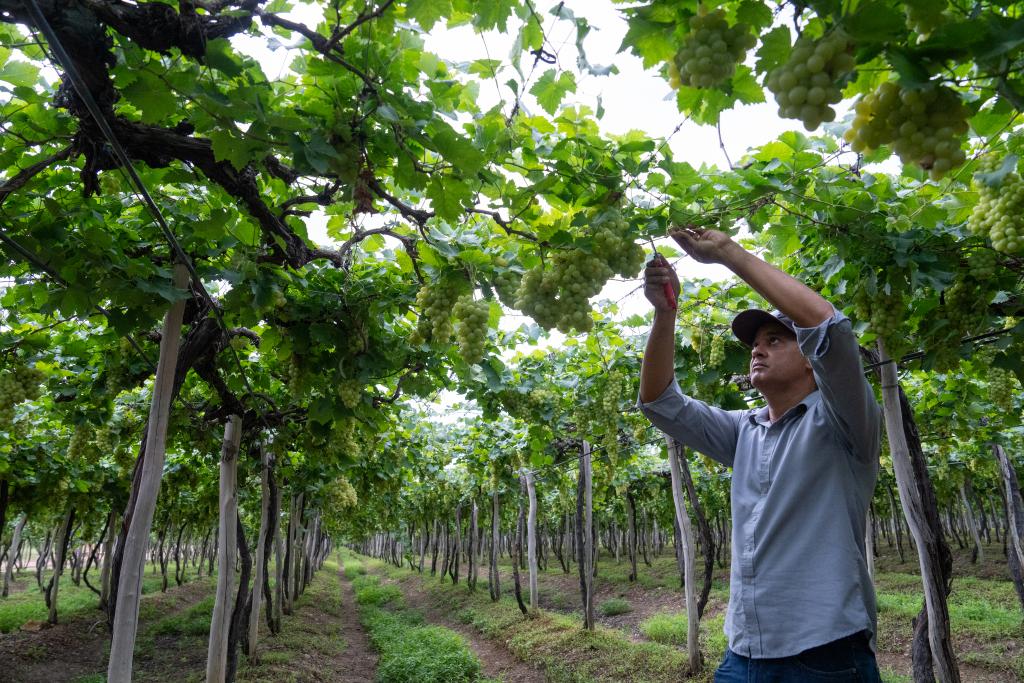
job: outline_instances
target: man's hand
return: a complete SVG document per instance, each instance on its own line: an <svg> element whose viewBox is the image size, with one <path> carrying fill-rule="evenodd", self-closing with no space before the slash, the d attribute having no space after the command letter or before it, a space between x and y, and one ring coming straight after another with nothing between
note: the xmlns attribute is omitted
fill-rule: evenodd
<svg viewBox="0 0 1024 683"><path fill-rule="evenodd" d="M647 298L652 304L656 312L660 313L667 312L674 312L675 308L670 302L666 294L664 285L668 282L677 298L680 291L680 285L677 275L664 257L659 254L652 259L647 265L644 272L644 291Z"/></svg>
<svg viewBox="0 0 1024 683"><path fill-rule="evenodd" d="M736 244L727 234L716 230L700 228L693 225L671 227L668 234L696 261L702 263L710 263L725 264L728 256L728 250L735 248Z"/></svg>

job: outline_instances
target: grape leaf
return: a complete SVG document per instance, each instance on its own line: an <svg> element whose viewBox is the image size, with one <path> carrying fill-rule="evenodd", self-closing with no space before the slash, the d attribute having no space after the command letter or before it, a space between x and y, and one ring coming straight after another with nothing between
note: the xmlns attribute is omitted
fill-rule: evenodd
<svg viewBox="0 0 1024 683"><path fill-rule="evenodd" d="M554 115L565 95L570 91L574 92L576 85L574 76L569 72L562 72L559 76L554 68L546 71L530 90L530 93L534 95L543 109L549 114Z"/></svg>

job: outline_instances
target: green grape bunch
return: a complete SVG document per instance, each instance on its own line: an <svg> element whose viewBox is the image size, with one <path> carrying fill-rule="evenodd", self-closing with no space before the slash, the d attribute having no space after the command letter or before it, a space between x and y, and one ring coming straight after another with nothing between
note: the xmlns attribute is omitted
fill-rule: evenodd
<svg viewBox="0 0 1024 683"><path fill-rule="evenodd" d="M984 281L995 276L999 266L999 259L996 253L989 249L978 249L971 253L968 259L968 271L970 276L975 279L980 281Z"/></svg>
<svg viewBox="0 0 1024 683"><path fill-rule="evenodd" d="M468 287L468 283L450 278L442 278L434 282L426 284L419 290L416 300L421 312L415 335L412 340L414 344L426 341L433 341L440 344L448 344L451 340L454 329L451 318L456 302Z"/></svg>
<svg viewBox="0 0 1024 683"><path fill-rule="evenodd" d="M698 88L713 88L731 80L738 64L742 63L747 53L757 42L749 26L742 22L730 27L721 9L710 13L695 15L689 19L690 32L677 54L669 62L670 85L676 89L683 85Z"/></svg>
<svg viewBox="0 0 1024 683"><path fill-rule="evenodd" d="M859 100L855 106L855 116L850 129L843 136L855 152L868 151L889 143L905 165L915 164L928 171L930 179L939 180L947 173L965 162L966 155L961 146L968 129L968 112L959 95L948 87L933 84L920 89L906 88L889 80Z"/></svg>
<svg viewBox="0 0 1024 683"><path fill-rule="evenodd" d="M285 371L287 388L289 393L293 398L297 398L301 397L305 390L306 384L306 375L302 360L300 356L293 352L290 356Z"/></svg>
<svg viewBox="0 0 1024 683"><path fill-rule="evenodd" d="M724 347L725 341L723 335L716 335L712 338L708 361L708 365L711 367L716 367L720 365L725 358Z"/></svg>
<svg viewBox="0 0 1024 683"><path fill-rule="evenodd" d="M988 374L988 384L989 396L992 404L1005 413L1010 413L1013 408L1013 400L1015 393L1016 380L1010 371L997 367L990 367Z"/></svg>
<svg viewBox="0 0 1024 683"><path fill-rule="evenodd" d="M511 270L503 270L494 276L492 283L495 291L502 304L509 307L514 307L517 292L521 284L522 278L521 274Z"/></svg>
<svg viewBox="0 0 1024 683"><path fill-rule="evenodd" d="M343 405L350 409L354 409L359 405L362 395L362 385L360 381L356 379L346 379L339 382L338 393Z"/></svg>
<svg viewBox="0 0 1024 683"><path fill-rule="evenodd" d="M897 340L904 321L906 307L902 296L899 292L887 293L878 292L873 297L864 289L860 289L854 299L855 314L859 320L868 321L870 329L890 345Z"/></svg>
<svg viewBox="0 0 1024 683"><path fill-rule="evenodd" d="M524 273L514 306L533 318L537 323L547 329L555 328L567 334L574 330L587 333L593 326L589 299L599 293L610 278L617 273L626 278L636 278L643 266L644 256L642 247L628 237L629 223L616 211L612 211L595 228L590 249L579 246L555 253L547 269L543 263Z"/></svg>
<svg viewBox="0 0 1024 683"><path fill-rule="evenodd" d="M848 37L842 31L834 31L816 40L802 35L796 42L788 60L782 65L769 72L765 84L773 94L779 107L779 116L801 120L808 131L816 130L821 123L835 121L836 113L832 106L842 100L841 85L852 72L856 64Z"/></svg>
<svg viewBox="0 0 1024 683"><path fill-rule="evenodd" d="M1007 254L1016 254L1024 251L1024 181L1018 173L1011 172L1004 175L996 187L976 180L974 184L978 194L978 201L968 220L968 227L975 234L989 239L996 251ZM994 157L989 157L982 161L979 172L993 171L1002 165L1002 160Z"/></svg>
<svg viewBox="0 0 1024 683"><path fill-rule="evenodd" d="M954 280L953 284L944 292L944 305L942 310L949 324L951 331L958 343L961 338L977 331L983 326L987 319L986 306L980 304L987 301L988 297L983 284L970 278L961 277Z"/></svg>
<svg viewBox="0 0 1024 683"><path fill-rule="evenodd" d="M601 225L593 237L593 250L594 255L604 260L612 271L625 278L633 279L637 277L643 267L645 258L643 249L638 243L628 238L629 224L618 211L611 213Z"/></svg>
<svg viewBox="0 0 1024 683"><path fill-rule="evenodd" d="M904 0L903 5L908 28L925 37L930 34L943 24L946 18L944 12L948 3L944 0Z"/></svg>
<svg viewBox="0 0 1024 683"><path fill-rule="evenodd" d="M10 432L15 418L15 406L25 401L37 400L41 394L41 384L44 378L44 373L36 368L20 364L16 364L4 370L0 375L0 431Z"/></svg>
<svg viewBox="0 0 1024 683"><path fill-rule="evenodd" d="M486 300L474 300L470 293L462 297L457 301L453 309L453 313L456 319L455 329L456 337L460 353L465 361L469 364L476 364L483 360L487 336L490 307Z"/></svg>

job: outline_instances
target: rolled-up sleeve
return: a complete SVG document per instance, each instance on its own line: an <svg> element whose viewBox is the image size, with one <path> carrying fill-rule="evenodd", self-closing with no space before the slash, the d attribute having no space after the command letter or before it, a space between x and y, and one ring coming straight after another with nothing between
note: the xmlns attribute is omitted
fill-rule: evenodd
<svg viewBox="0 0 1024 683"><path fill-rule="evenodd" d="M674 378L659 398L645 404L638 399L637 405L646 417L658 428L684 445L698 451L727 466L732 466L734 461L739 421L744 411L728 411L715 407L683 394L677 382Z"/></svg>
<svg viewBox="0 0 1024 683"><path fill-rule="evenodd" d="M834 311L833 316L812 328L795 327L799 348L811 364L824 407L844 446L857 458L863 460L877 460L880 446L880 409L870 385L864 376L858 345L850 320L840 312Z"/></svg>

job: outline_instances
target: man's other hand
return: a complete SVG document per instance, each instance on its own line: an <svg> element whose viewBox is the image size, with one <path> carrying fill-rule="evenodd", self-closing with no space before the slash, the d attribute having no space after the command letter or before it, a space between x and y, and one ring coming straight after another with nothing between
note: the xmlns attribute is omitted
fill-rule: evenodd
<svg viewBox="0 0 1024 683"><path fill-rule="evenodd" d="M728 250L739 246L726 234L716 230L701 228L691 225L673 227L669 229L669 234L686 252L690 256L698 262L707 264L712 263L725 264Z"/></svg>
<svg viewBox="0 0 1024 683"><path fill-rule="evenodd" d="M669 284L677 298L680 291L680 283L674 270L660 253L647 263L644 273L644 291L647 298L652 304L656 312L674 312L675 307L671 305L665 291L665 283Z"/></svg>

